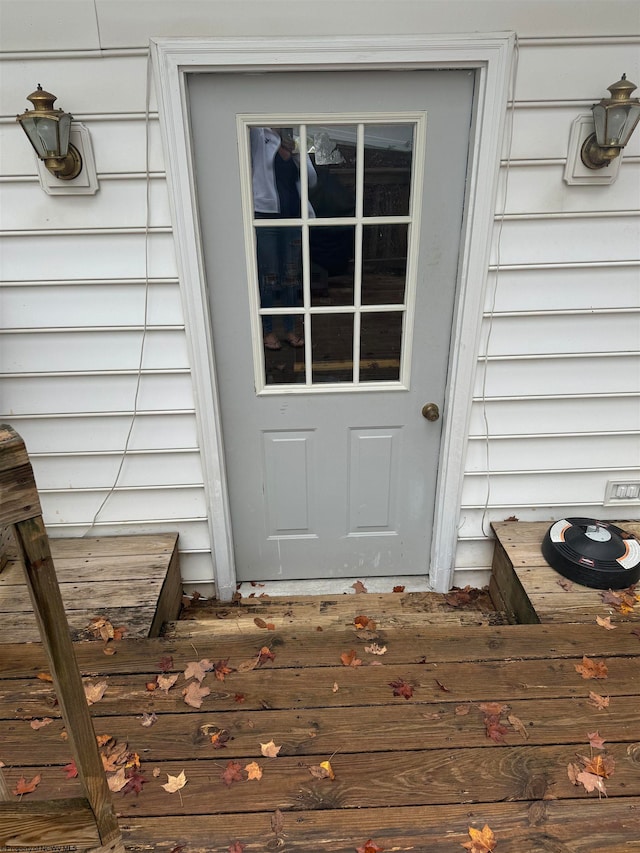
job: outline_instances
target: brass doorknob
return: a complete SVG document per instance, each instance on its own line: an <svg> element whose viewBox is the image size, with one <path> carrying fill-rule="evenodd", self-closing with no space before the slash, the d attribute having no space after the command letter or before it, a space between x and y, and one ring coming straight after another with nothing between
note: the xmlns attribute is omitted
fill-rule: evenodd
<svg viewBox="0 0 640 853"><path fill-rule="evenodd" d="M421 411L424 418L432 422L436 421L440 418L440 413L438 405L432 402L424 405Z"/></svg>

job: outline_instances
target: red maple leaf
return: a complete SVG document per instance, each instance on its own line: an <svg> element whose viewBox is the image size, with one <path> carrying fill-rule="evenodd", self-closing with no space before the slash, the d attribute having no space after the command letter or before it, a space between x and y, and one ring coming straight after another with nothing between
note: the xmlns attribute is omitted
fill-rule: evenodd
<svg viewBox="0 0 640 853"><path fill-rule="evenodd" d="M74 758L73 760L62 768L63 772L65 772L67 779L76 778L78 775L78 771Z"/></svg>
<svg viewBox="0 0 640 853"><path fill-rule="evenodd" d="M234 672L234 669L227 666L228 662L228 658L217 662L214 666L214 670L215 678L221 681L224 681L227 674Z"/></svg>
<svg viewBox="0 0 640 853"><path fill-rule="evenodd" d="M381 853L385 849L378 845L371 839L370 839L362 845L356 848L356 853Z"/></svg>
<svg viewBox="0 0 640 853"><path fill-rule="evenodd" d="M168 672L173 669L173 657L170 655L164 655L160 660L158 665L160 670L163 672Z"/></svg>
<svg viewBox="0 0 640 853"><path fill-rule="evenodd" d="M246 846L239 841L235 841L230 845L228 849L228 853L243 853Z"/></svg>
<svg viewBox="0 0 640 853"><path fill-rule="evenodd" d="M413 687L403 679L401 678L389 683L393 690L393 696L402 696L407 700L413 696Z"/></svg>
<svg viewBox="0 0 640 853"><path fill-rule="evenodd" d="M239 762L231 760L228 763L226 768L222 774L222 780L225 785L229 786L235 782L241 781L243 780L242 773L242 766Z"/></svg>
<svg viewBox="0 0 640 853"><path fill-rule="evenodd" d="M274 661L275 659L275 654L267 646L263 646L260 650L258 654L258 661L257 665L261 666L269 660Z"/></svg>
<svg viewBox="0 0 640 853"><path fill-rule="evenodd" d="M122 789L122 793L126 794L130 792L135 792L136 796L142 791L142 787L148 780L134 768L127 773L127 782Z"/></svg>

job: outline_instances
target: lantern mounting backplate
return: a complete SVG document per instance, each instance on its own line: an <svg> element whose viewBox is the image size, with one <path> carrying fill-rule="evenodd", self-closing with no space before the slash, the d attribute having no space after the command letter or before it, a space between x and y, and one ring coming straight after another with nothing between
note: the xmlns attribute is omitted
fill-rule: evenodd
<svg viewBox="0 0 640 853"><path fill-rule="evenodd" d="M622 152L605 167L597 170L591 169L584 165L581 158L581 150L585 141L594 131L594 121L591 113L584 113L576 117L572 123L569 142L567 158L564 174L564 181L570 185L605 185L612 184L616 180L622 156Z"/></svg>
<svg viewBox="0 0 640 853"><path fill-rule="evenodd" d="M70 180L60 180L48 170L44 162L36 158L38 173L41 187L47 194L54 195L95 194L99 188L94 157L88 128L84 125L75 121L71 123L70 136L70 142L78 151L82 159L82 169L78 176Z"/></svg>

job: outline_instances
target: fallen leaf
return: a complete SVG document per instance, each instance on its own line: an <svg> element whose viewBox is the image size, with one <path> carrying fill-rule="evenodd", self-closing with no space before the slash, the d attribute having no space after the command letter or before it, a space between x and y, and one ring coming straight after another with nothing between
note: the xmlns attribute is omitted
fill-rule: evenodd
<svg viewBox="0 0 640 853"><path fill-rule="evenodd" d="M144 727L150 727L156 723L158 718L155 712L150 713L144 712L141 718L141 725Z"/></svg>
<svg viewBox="0 0 640 853"><path fill-rule="evenodd" d="M368 590L362 582L358 580L351 585L354 590L356 594L367 593Z"/></svg>
<svg viewBox="0 0 640 853"><path fill-rule="evenodd" d="M107 776L107 783L110 790L114 793L120 792L127 783L126 771L124 767L121 767L113 774Z"/></svg>
<svg viewBox="0 0 640 853"><path fill-rule="evenodd" d="M123 786L122 791L123 795L133 791L137 796L142 790L142 786L147 783L148 780L140 773L135 768L133 770L127 773L127 780L125 785Z"/></svg>
<svg viewBox="0 0 640 853"><path fill-rule="evenodd" d="M156 677L156 681L157 687L167 693L176 682L178 678L178 674L173 674L171 675L160 675Z"/></svg>
<svg viewBox="0 0 640 853"><path fill-rule="evenodd" d="M17 796L30 793L34 791L41 781L41 775L37 773L28 783L24 776L20 777L13 792Z"/></svg>
<svg viewBox="0 0 640 853"><path fill-rule="evenodd" d="M398 585L393 587L393 593L401 593L405 591L405 586L403 585Z"/></svg>
<svg viewBox="0 0 640 853"><path fill-rule="evenodd" d="M586 791L590 793L596 790L600 793L606 796L606 787L603 778L595 774L585 771L581 771L577 776L577 782L583 785Z"/></svg>
<svg viewBox="0 0 640 853"><path fill-rule="evenodd" d="M261 750L261 754L265 757L275 758L279 753L282 747L275 745L274 741L272 740L267 743L260 743Z"/></svg>
<svg viewBox="0 0 640 853"><path fill-rule="evenodd" d="M376 631L376 622L364 615L360 615L355 617L354 622L356 629L359 630L365 629L371 631Z"/></svg>
<svg viewBox="0 0 640 853"><path fill-rule="evenodd" d="M332 691L333 693L337 693L339 690L339 686L337 682L334 682L334 683L332 687Z"/></svg>
<svg viewBox="0 0 640 853"><path fill-rule="evenodd" d="M154 778L159 778L162 772L159 767L155 767L152 771L152 774Z"/></svg>
<svg viewBox="0 0 640 853"><path fill-rule="evenodd" d="M380 646L376 643L373 643L369 646L365 646L364 651L371 654L376 655L382 655L386 654L387 650L387 646Z"/></svg>
<svg viewBox="0 0 640 853"><path fill-rule="evenodd" d="M103 653L108 656L116 655L117 651L115 647L112 643L112 641L107 641L103 648Z"/></svg>
<svg viewBox="0 0 640 853"><path fill-rule="evenodd" d="M185 704L195 708L200 708L205 697L209 695L211 691L209 687L201 686L199 682L193 681L182 692Z"/></svg>
<svg viewBox="0 0 640 853"><path fill-rule="evenodd" d="M259 656L258 665L261 666L269 660L274 661L275 659L275 653L273 653L269 647L263 646L259 652Z"/></svg>
<svg viewBox="0 0 640 853"><path fill-rule="evenodd" d="M165 655L161 657L158 666L161 671L166 673L172 669L174 664L172 655Z"/></svg>
<svg viewBox="0 0 640 853"><path fill-rule="evenodd" d="M378 845L371 839L370 839L362 845L356 848L356 853L380 853L385 849Z"/></svg>
<svg viewBox="0 0 640 853"><path fill-rule="evenodd" d="M173 776L167 773L168 782L162 785L163 789L169 793L173 793L177 792L185 786L187 781L184 770L177 776Z"/></svg>
<svg viewBox="0 0 640 853"><path fill-rule="evenodd" d="M240 703L244 702L246 698L244 694L240 693L236 693L234 696L234 701L238 703Z"/></svg>
<svg viewBox="0 0 640 853"><path fill-rule="evenodd" d="M278 837L283 833L284 829L284 819L281 810L277 807L275 811L271 818L270 823L272 832Z"/></svg>
<svg viewBox="0 0 640 853"><path fill-rule="evenodd" d="M611 616L604 617L596 616L596 621L598 625L608 630L615 630L616 626L611 623Z"/></svg>
<svg viewBox="0 0 640 853"><path fill-rule="evenodd" d="M413 696L413 687L403 679L401 678L389 683L392 688L394 696L402 697L408 700Z"/></svg>
<svg viewBox="0 0 640 853"><path fill-rule="evenodd" d="M566 579L561 578L557 580L557 584L567 592L571 591L573 587L573 583Z"/></svg>
<svg viewBox="0 0 640 853"><path fill-rule="evenodd" d="M604 697L590 690L589 697L589 703L595 707L599 710L603 710L609 707L610 701L610 697Z"/></svg>
<svg viewBox="0 0 640 853"><path fill-rule="evenodd" d="M114 638L114 630L113 626L109 620L103 617L94 617L87 626L88 630L92 632L96 638L99 637L106 642L107 641Z"/></svg>
<svg viewBox="0 0 640 853"><path fill-rule="evenodd" d="M589 741L590 747L598 749L603 749L605 740L600 736L598 730L587 734Z"/></svg>
<svg viewBox="0 0 640 853"><path fill-rule="evenodd" d="M497 743L504 743L504 734L506 734L508 730L500 721L498 717L494 715L489 715L485 717L485 729L487 737Z"/></svg>
<svg viewBox="0 0 640 853"><path fill-rule="evenodd" d="M62 768L63 772L65 772L67 779L76 778L78 775L78 771L74 758L73 760Z"/></svg>
<svg viewBox="0 0 640 853"><path fill-rule="evenodd" d="M362 661L357 658L355 650L352 649L347 652L343 652L340 657L342 664L347 667L356 667L361 665Z"/></svg>
<svg viewBox="0 0 640 853"><path fill-rule="evenodd" d="M523 722L517 716L513 715L509 715L507 718L509 722L516 731L526 740L527 740L529 736L525 726Z"/></svg>
<svg viewBox="0 0 640 853"><path fill-rule="evenodd" d="M30 723L30 727L35 730L38 730L45 727L53 722L52 718L45 717L41 719L33 719Z"/></svg>
<svg viewBox="0 0 640 853"><path fill-rule="evenodd" d="M234 841L228 848L228 853L242 853L245 849L245 845L238 841Z"/></svg>
<svg viewBox="0 0 640 853"><path fill-rule="evenodd" d="M260 655L258 655L254 658L245 660L239 663L236 669L240 673L244 672L248 672L254 670L258 665L260 661Z"/></svg>
<svg viewBox="0 0 640 853"><path fill-rule="evenodd" d="M229 786L236 782L242 781L242 767L239 762L230 760L222 774L222 780L225 785Z"/></svg>
<svg viewBox="0 0 640 853"><path fill-rule="evenodd" d="M83 684L84 690L88 705L91 705L96 703L102 699L107 688L107 681L101 681L95 684L91 682L86 682Z"/></svg>
<svg viewBox="0 0 640 853"><path fill-rule="evenodd" d="M157 678L150 682L146 682L146 690L150 692L155 691L158 687Z"/></svg>
<svg viewBox="0 0 640 853"><path fill-rule="evenodd" d="M202 682L206 675L206 673L212 670L214 666L211 661L207 659L203 659L198 662L193 661L188 663L184 671L184 676L185 680L189 680L190 678L194 678L201 682Z"/></svg>
<svg viewBox="0 0 640 853"><path fill-rule="evenodd" d="M444 600L447 605L454 607L463 607L475 601L480 596L480 590L468 585L461 589L454 586L451 591L444 596Z"/></svg>
<svg viewBox="0 0 640 853"><path fill-rule="evenodd" d="M575 670L582 675L582 679L605 679L608 675L608 670L604 661L595 661L583 655L582 664L575 664Z"/></svg>
<svg viewBox="0 0 640 853"><path fill-rule="evenodd" d="M259 780L262 778L263 772L262 768L258 763L254 761L245 766L245 770L247 773L248 782L250 780Z"/></svg>
<svg viewBox="0 0 640 853"><path fill-rule="evenodd" d="M51 675L45 672L41 672L37 674L37 678L43 681L52 683L53 679Z"/></svg>
<svg viewBox="0 0 640 853"><path fill-rule="evenodd" d="M473 853L489 853L495 849L497 842L494 834L488 825L485 825L481 831L469 826L468 832L471 839L469 842L463 843L460 845Z"/></svg>
<svg viewBox="0 0 640 853"><path fill-rule="evenodd" d="M434 679L437 685L441 691L446 692L451 692L449 688L448 688L441 682L437 679Z"/></svg>
<svg viewBox="0 0 640 853"><path fill-rule="evenodd" d="M598 754L588 759L583 757L585 765L585 771L604 778L608 778L613 775L615 764L615 759L611 756L600 754Z"/></svg>
<svg viewBox="0 0 640 853"><path fill-rule="evenodd" d="M508 705L496 702L489 702L485 703L479 703L478 706L480 710L489 715L495 715L500 716L510 710Z"/></svg>
<svg viewBox="0 0 640 853"><path fill-rule="evenodd" d="M227 666L228 662L228 658L224 660L220 660L215 664L213 668L215 677L217 680L224 681L227 674L233 673L234 669Z"/></svg>
<svg viewBox="0 0 640 853"><path fill-rule="evenodd" d="M254 623L260 628L270 630L275 630L275 626L273 623L269 623L259 617L254 618Z"/></svg>
<svg viewBox="0 0 640 853"><path fill-rule="evenodd" d="M466 704L455 706L455 716L464 716L468 715L472 707L470 703Z"/></svg>

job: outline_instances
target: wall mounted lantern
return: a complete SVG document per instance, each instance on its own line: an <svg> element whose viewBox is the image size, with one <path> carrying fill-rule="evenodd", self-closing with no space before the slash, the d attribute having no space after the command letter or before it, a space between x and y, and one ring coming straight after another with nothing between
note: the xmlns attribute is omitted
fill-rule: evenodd
<svg viewBox="0 0 640 853"><path fill-rule="evenodd" d="M630 96L637 87L627 79L624 73L620 80L608 87L611 97L603 99L592 107L595 130L583 143L581 154L582 161L587 168L597 170L607 166L619 155L628 142L640 118L640 101Z"/></svg>
<svg viewBox="0 0 640 853"><path fill-rule="evenodd" d="M571 185L596 185L611 184L616 180L621 160L621 153L629 141L640 118L640 100L630 97L637 87L623 76L620 80L608 87L611 97L602 99L599 103L593 105L591 114L582 114L576 117L572 124L564 177L565 182Z"/></svg>
<svg viewBox="0 0 640 853"><path fill-rule="evenodd" d="M52 108L57 96L43 90L39 83L37 90L26 97L34 106L33 110L26 109L23 114L16 117L39 158L53 175L60 180L72 180L79 175L82 169L82 158L79 151L70 141L70 133L72 116L60 109Z"/></svg>
<svg viewBox="0 0 640 853"><path fill-rule="evenodd" d="M38 158L37 164L40 183L43 190L50 195L93 194L98 190L97 176L89 132L85 126L74 121L70 114L53 107L57 96L45 91L39 83L37 89L26 98L32 103L34 108L16 116L16 120L25 132Z"/></svg>

